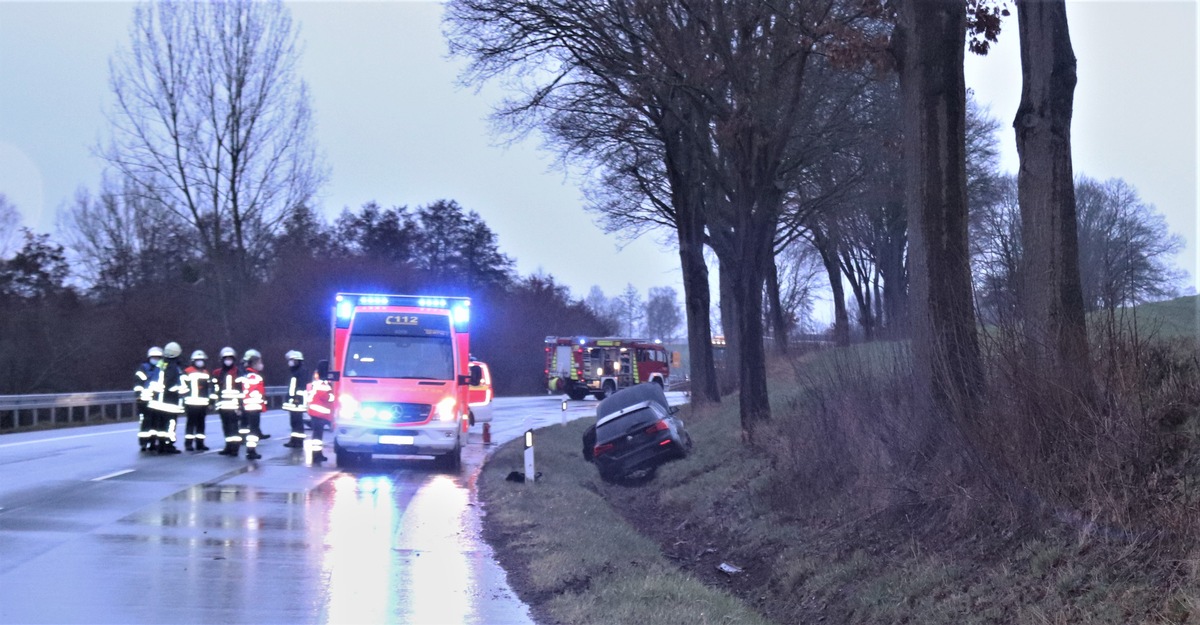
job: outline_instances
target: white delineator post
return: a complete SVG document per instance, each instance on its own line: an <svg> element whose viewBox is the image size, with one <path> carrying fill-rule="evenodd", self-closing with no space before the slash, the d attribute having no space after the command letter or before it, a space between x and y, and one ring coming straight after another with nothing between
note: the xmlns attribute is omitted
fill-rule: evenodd
<svg viewBox="0 0 1200 625"><path fill-rule="evenodd" d="M535 481L536 477L534 460L533 437L533 429L526 429L524 436L524 470L526 483L531 483Z"/></svg>

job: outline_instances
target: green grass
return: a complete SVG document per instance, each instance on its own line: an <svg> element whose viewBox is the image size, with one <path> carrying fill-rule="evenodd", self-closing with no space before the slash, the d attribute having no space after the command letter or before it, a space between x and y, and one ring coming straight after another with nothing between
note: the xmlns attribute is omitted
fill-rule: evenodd
<svg viewBox="0 0 1200 625"><path fill-rule="evenodd" d="M604 484L579 454L579 440L587 420L538 431L538 468L546 475L536 486L503 482L506 472L521 468L519 444L500 449L480 477L491 537L522 596L545 618L564 623L701 623L714 622L971 624L1046 623L1200 623L1200 577L1195 552L1163 551L1151 541L1109 541L1079 529L1056 524L1010 531L1002 519L942 535L938 519L915 517L895 523L869 516L840 516L836 506L809 510L801 497L787 497L796 488L763 453L748 450L741 444L736 395L716 407L682 412L697 445L692 456L660 468L651 488L631 489ZM892 373L901 344L879 343L806 354L798 367L819 373L843 366L882 381ZM1137 310L1140 328L1153 324L1162 338L1195 335L1196 297L1146 305ZM776 424L806 419L805 392L789 363L773 363L769 383ZM675 539L718 545L720 559L757 573L743 584L711 576L712 564L690 565L664 555ZM627 522L628 507L638 505L639 497L677 522L686 518L688 527L672 536L648 538ZM830 383L828 375L805 377L803 384Z"/></svg>
<svg viewBox="0 0 1200 625"><path fill-rule="evenodd" d="M1136 319L1139 328L1153 332L1159 337L1166 339L1181 337L1200 337L1200 311L1197 310L1198 296L1194 295L1140 305L1135 308L1118 311L1118 315L1123 313L1129 318ZM1094 313L1094 317L1100 313Z"/></svg>
<svg viewBox="0 0 1200 625"><path fill-rule="evenodd" d="M514 578L514 585L525 600L535 605L541 615L562 623L582 624L635 623L765 623L760 617L730 594L704 586L700 581L676 569L662 554L658 545L632 528L599 493L603 486L592 465L583 461L578 446L587 420L542 429L535 432L537 469L544 475L536 484L508 483L504 478L511 470L523 470L523 447L519 440L501 447L484 468L480 478L480 493L485 502L487 534Z"/></svg>

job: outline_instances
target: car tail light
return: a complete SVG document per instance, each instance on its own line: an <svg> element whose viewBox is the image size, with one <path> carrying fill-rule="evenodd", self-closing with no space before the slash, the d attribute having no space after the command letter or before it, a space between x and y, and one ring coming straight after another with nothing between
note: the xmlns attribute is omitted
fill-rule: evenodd
<svg viewBox="0 0 1200 625"><path fill-rule="evenodd" d="M614 444L607 443L603 444L594 446L593 453L593 457L597 457L603 454L611 451L615 448Z"/></svg>
<svg viewBox="0 0 1200 625"><path fill-rule="evenodd" d="M668 430L669 426L666 421L662 420L658 420L655 424L645 429L645 433L652 435L658 432Z"/></svg>
<svg viewBox="0 0 1200 625"><path fill-rule="evenodd" d="M659 446L665 446L671 444L672 440L668 438L664 440L659 443Z"/></svg>

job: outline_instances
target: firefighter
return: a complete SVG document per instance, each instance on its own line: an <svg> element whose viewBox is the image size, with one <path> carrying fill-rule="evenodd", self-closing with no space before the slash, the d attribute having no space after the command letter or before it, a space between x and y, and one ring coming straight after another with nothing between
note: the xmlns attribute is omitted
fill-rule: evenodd
<svg viewBox="0 0 1200 625"><path fill-rule="evenodd" d="M290 374L287 397L282 407L289 415L291 431L289 441L283 445L288 448L299 449L306 448L305 442L306 438L304 422L304 417L308 410L306 391L304 386L308 381L308 374L304 366L302 353L297 350L290 350L285 355Z"/></svg>
<svg viewBox="0 0 1200 625"><path fill-rule="evenodd" d="M163 347L163 359L158 362L157 379L153 382L154 394L148 407L155 416L155 426L158 453L163 455L181 453L175 446L176 435L175 430L178 419L184 414L180 398L187 390L183 383L183 373L177 361L183 350L177 342L170 342Z"/></svg>
<svg viewBox="0 0 1200 625"><path fill-rule="evenodd" d="M225 439L225 448L218 454L229 456L237 456L243 439L239 431L239 411L243 395L242 388L242 370L237 364L237 353L232 347L223 347L220 353L221 364L211 373L217 398L216 408L220 418Z"/></svg>
<svg viewBox="0 0 1200 625"><path fill-rule="evenodd" d="M326 429L332 429L332 408L334 404L334 396L331 383L323 378L319 367L318 371L314 372L312 381L307 387L308 403L308 414L311 418L312 428L312 436L308 443L309 449L312 453L312 462L321 462L327 460L323 453L323 434Z"/></svg>
<svg viewBox="0 0 1200 625"><path fill-rule="evenodd" d="M263 368L261 353L254 349L248 349L244 355L243 361L242 387L244 395L242 403L243 410L239 433L244 438L247 449L246 459L251 460L256 460L262 457L257 451L257 446L260 439L264 438L260 428L261 414L265 406L265 385L261 372Z"/></svg>
<svg viewBox="0 0 1200 625"><path fill-rule="evenodd" d="M139 430L137 435L140 449L143 452L154 448L156 442L157 432L150 429L154 422L148 407L152 394L150 387L152 380L156 379L157 365L164 353L161 347L150 347L147 353L147 359L141 363L135 373L135 384L133 388L136 394L136 405L139 422Z"/></svg>
<svg viewBox="0 0 1200 625"><path fill-rule="evenodd" d="M191 355L191 364L184 371L184 385L187 389L184 400L186 418L185 442L184 446L187 451L206 451L210 448L205 443L205 423L208 410L216 398L213 380L206 367L207 354L201 350L195 350Z"/></svg>

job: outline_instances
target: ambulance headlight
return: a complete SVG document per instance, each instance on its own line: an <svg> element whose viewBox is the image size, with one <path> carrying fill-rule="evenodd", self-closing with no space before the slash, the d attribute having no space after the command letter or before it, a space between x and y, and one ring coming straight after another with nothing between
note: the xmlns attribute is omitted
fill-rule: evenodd
<svg viewBox="0 0 1200 625"><path fill-rule="evenodd" d="M603 368L601 367L597 367L596 371L596 375L598 376L602 376L603 374Z"/></svg>
<svg viewBox="0 0 1200 625"><path fill-rule="evenodd" d="M353 419L358 416L360 405L358 401L353 396L346 394L342 394L339 398L339 418Z"/></svg>
<svg viewBox="0 0 1200 625"><path fill-rule="evenodd" d="M456 408L456 399L453 397L447 397L439 401L435 408L435 416L438 421L453 421L457 419Z"/></svg>
<svg viewBox="0 0 1200 625"><path fill-rule="evenodd" d="M378 412L374 407L366 406L361 409L359 413L363 419L372 419L376 418Z"/></svg>

